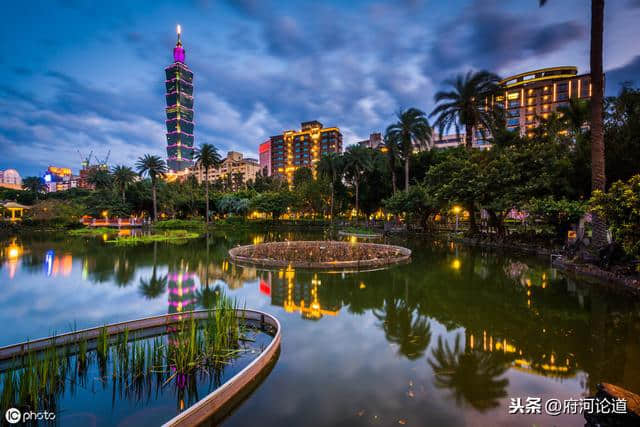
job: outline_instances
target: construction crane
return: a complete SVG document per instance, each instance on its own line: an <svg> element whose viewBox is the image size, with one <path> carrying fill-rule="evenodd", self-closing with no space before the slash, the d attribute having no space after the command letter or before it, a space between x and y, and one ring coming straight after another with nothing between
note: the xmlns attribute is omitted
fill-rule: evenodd
<svg viewBox="0 0 640 427"><path fill-rule="evenodd" d="M103 161L101 161L96 158L96 159L98 162L98 166L102 169L108 169L108 161L110 156L111 150L109 150L106 157L105 157Z"/></svg>
<svg viewBox="0 0 640 427"><path fill-rule="evenodd" d="M93 154L93 151L91 151L89 155L86 157L84 157L80 150L77 150L78 154L79 154L81 159L81 163L82 169L85 169L89 167L91 158Z"/></svg>

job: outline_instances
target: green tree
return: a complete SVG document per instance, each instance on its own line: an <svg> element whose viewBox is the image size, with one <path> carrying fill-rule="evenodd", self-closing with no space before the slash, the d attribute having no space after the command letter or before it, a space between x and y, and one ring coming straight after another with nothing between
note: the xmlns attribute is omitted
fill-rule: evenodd
<svg viewBox="0 0 640 427"><path fill-rule="evenodd" d="M136 166L141 176L147 175L151 181L153 208L153 220L157 221L157 179L164 177L168 170L165 161L158 156L146 154L138 159Z"/></svg>
<svg viewBox="0 0 640 427"><path fill-rule="evenodd" d="M347 148L344 155L344 168L345 174L354 187L355 191L356 224L358 222L359 214L359 190L362 178L365 172L372 168L371 149L356 145L352 145Z"/></svg>
<svg viewBox="0 0 640 427"><path fill-rule="evenodd" d="M31 192L35 194L36 202L38 199L38 194L45 190L45 185L43 179L40 177L34 176L25 177L22 181L22 187L26 190Z"/></svg>
<svg viewBox="0 0 640 427"><path fill-rule="evenodd" d="M114 167L112 171L113 181L114 184L120 193L122 197L122 202L126 203L125 191L134 181L137 174L129 166L119 165Z"/></svg>
<svg viewBox="0 0 640 427"><path fill-rule="evenodd" d="M397 188L397 183L396 170L398 163L399 159L400 148L397 140L388 133L385 133L384 140L384 149L387 159L392 181L392 190L395 195Z"/></svg>
<svg viewBox="0 0 640 427"><path fill-rule="evenodd" d="M259 212L267 213L271 214L272 219L276 219L286 212L289 207L294 203L294 195L286 188L279 191L268 191L259 194L251 200L250 208Z"/></svg>
<svg viewBox="0 0 640 427"><path fill-rule="evenodd" d="M613 238L622 245L625 251L640 261L640 175L635 175L626 182L620 181L614 182L608 192L596 190L589 202L592 210L606 220L610 226ZM640 264L638 264L638 269L640 272Z"/></svg>
<svg viewBox="0 0 640 427"><path fill-rule="evenodd" d="M440 134L446 133L453 127L459 136L461 126L465 128L465 145L468 149L472 148L474 131L479 130L483 133L493 128L497 117L500 113L498 104L492 109L486 109L487 98L495 92L499 79L496 75L486 71L474 72L470 71L465 75L459 74L454 80L445 81L447 85L451 86L451 90L437 92L434 98L437 105L429 117L437 116L434 125Z"/></svg>
<svg viewBox="0 0 640 427"><path fill-rule="evenodd" d="M318 175L327 179L330 183L331 196L330 197L330 224L333 228L334 212L334 208L335 188L336 182L342 178L344 162L342 156L336 153L330 153L322 156L318 164Z"/></svg>
<svg viewBox="0 0 640 427"><path fill-rule="evenodd" d="M210 168L219 166L222 160L215 146L211 144L203 144L195 154L194 159L199 167L204 169L205 192L206 210L206 224L208 225L210 220L209 197L209 181L208 177Z"/></svg>
<svg viewBox="0 0 640 427"><path fill-rule="evenodd" d="M405 177L405 191L409 191L409 176L410 160L415 148L426 148L431 144L432 136L432 131L424 112L415 108L408 109L397 114L398 121L387 128L385 135L396 143L400 150L401 155L404 161Z"/></svg>
<svg viewBox="0 0 640 427"><path fill-rule="evenodd" d="M395 194L391 197L383 201L386 210L391 213L398 215L405 213L407 216L407 222L414 221L418 222L425 230L428 228L428 221L430 216L438 211L439 205L433 196L427 190L423 185L419 184L411 187L409 192L400 192Z"/></svg>
<svg viewBox="0 0 640 427"><path fill-rule="evenodd" d="M93 167L89 172L87 178L87 182L93 186L97 190L105 190L111 188L113 184L113 177L108 169L100 167Z"/></svg>

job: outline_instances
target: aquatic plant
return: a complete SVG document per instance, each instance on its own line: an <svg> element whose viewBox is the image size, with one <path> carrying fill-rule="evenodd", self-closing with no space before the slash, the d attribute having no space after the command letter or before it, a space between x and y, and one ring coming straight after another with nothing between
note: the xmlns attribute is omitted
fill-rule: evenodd
<svg viewBox="0 0 640 427"><path fill-rule="evenodd" d="M98 378L93 377L105 388L110 381L115 392L117 386L125 396L141 398L147 389L149 394L154 385L161 388L172 382L180 390L192 393L184 388L195 387L194 382L199 372L219 384L223 368L248 349L246 343L254 342L248 334L253 330L247 326L244 318L237 316L238 303L222 293L211 311L207 312L207 318L197 319L186 312L178 321L168 325L166 334L150 337L132 336L126 327L122 332L110 335L107 326L100 328L98 336L89 340L84 336L76 342L54 345L38 352L30 351L13 359L11 367L0 373L0 402L3 407L27 407L33 410L43 409L52 410L57 406L57 399L64 393L67 385L72 393L78 384L86 389L87 373L97 365Z"/></svg>

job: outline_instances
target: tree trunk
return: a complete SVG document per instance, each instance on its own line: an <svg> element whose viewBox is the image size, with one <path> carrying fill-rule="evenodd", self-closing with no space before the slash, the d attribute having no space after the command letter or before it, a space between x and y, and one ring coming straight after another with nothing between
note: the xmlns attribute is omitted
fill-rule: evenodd
<svg viewBox="0 0 640 427"><path fill-rule="evenodd" d="M208 171L208 167L206 167L205 170L205 184L206 204L206 224L208 227L209 223L209 216L210 218L209 209L209 192Z"/></svg>
<svg viewBox="0 0 640 427"><path fill-rule="evenodd" d="M153 211L153 219L155 223L157 220L157 210L156 191L156 187L155 182L152 182L152 191Z"/></svg>
<svg viewBox="0 0 640 427"><path fill-rule="evenodd" d="M356 219L356 226L358 225L359 215L359 183L356 179L355 186L355 199Z"/></svg>
<svg viewBox="0 0 640 427"><path fill-rule="evenodd" d="M470 234L474 235L477 234L478 230L475 217L475 208L474 203L470 203L468 206L469 218L470 230Z"/></svg>
<svg viewBox="0 0 640 427"><path fill-rule="evenodd" d="M465 146L468 150L472 149L473 137L473 127L469 125L465 125Z"/></svg>
<svg viewBox="0 0 640 427"><path fill-rule="evenodd" d="M410 153L408 153L405 160L405 191L408 192L409 190L409 167L410 157Z"/></svg>
<svg viewBox="0 0 640 427"><path fill-rule="evenodd" d="M606 178L605 171L605 153L603 129L603 100L604 92L603 65L603 38L604 0L592 0L591 44L590 59L592 92L591 99L591 135L592 191L598 190L605 191ZM598 248L607 244L607 227L603 218L593 214L592 218L593 234L592 244Z"/></svg>
<svg viewBox="0 0 640 427"><path fill-rule="evenodd" d="M333 226L333 222L334 218L333 219L334 205L334 184L332 180L331 185L331 190L330 209L330 227L332 230Z"/></svg>
<svg viewBox="0 0 640 427"><path fill-rule="evenodd" d="M125 193L125 189L123 186L122 191L122 200L123 204L126 203Z"/></svg>
<svg viewBox="0 0 640 427"><path fill-rule="evenodd" d="M392 182L392 188L393 194L396 194L397 190L396 174L394 169L392 168L391 172Z"/></svg>

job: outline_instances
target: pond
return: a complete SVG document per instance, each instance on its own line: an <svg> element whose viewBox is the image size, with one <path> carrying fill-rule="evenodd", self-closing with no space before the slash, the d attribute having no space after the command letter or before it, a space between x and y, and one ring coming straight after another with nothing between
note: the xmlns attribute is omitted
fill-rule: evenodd
<svg viewBox="0 0 640 427"><path fill-rule="evenodd" d="M445 241L390 239L387 243L403 245L413 250L411 264L349 275L286 269L270 271L235 266L228 261L227 250L236 245L286 240L313 240L324 236L311 233L232 231L216 232L196 240L131 247L114 247L97 238L82 238L59 235L37 235L1 239L0 293L0 346L72 330L149 316L211 307L223 292L250 308L272 313L282 324L281 354L274 368L262 384L223 421L227 425L464 425L585 425L581 415L509 415L509 398L576 399L593 394L596 384L608 381L640 394L640 302L567 277L550 268L547 261L462 246ZM65 413L93 410L96 399L59 402L62 426ZM107 413L120 411L123 403L109 399L101 404Z"/></svg>

